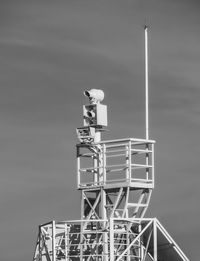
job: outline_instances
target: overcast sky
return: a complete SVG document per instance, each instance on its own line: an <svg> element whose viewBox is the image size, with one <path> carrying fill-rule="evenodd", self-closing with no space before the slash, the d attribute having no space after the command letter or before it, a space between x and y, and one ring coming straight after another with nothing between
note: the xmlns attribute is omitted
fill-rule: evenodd
<svg viewBox="0 0 200 261"><path fill-rule="evenodd" d="M104 103L108 105L109 132L103 137L107 139L131 137L144 138L145 134L144 95L144 33L143 26L145 22L149 24L150 102L150 138L156 139L156 183L148 213L149 217L157 217L191 260L199 261L200 257L199 251L200 181L200 58L200 2L196 0L99 0L58 0L54 1L32 0L3 0L0 4L0 215L0 252L2 261L24 261L31 260L34 252L38 225L53 219L63 220L80 218L80 195L76 188L76 163L75 159L76 127L82 126L82 105L88 101L82 94L84 89L99 88L105 91Z"/></svg>

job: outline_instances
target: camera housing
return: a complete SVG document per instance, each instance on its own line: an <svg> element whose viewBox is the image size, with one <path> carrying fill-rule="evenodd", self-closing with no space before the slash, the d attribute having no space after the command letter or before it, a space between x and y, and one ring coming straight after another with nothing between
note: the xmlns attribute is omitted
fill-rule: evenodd
<svg viewBox="0 0 200 261"><path fill-rule="evenodd" d="M99 103L95 104L93 104L85 105L83 107L83 120L84 126L102 127L106 127L107 125L107 106Z"/></svg>
<svg viewBox="0 0 200 261"><path fill-rule="evenodd" d="M101 102L102 100L103 102L104 96L104 92L102 90L98 89L90 89L92 90L88 90L84 91L84 95L89 98L90 103L92 104L96 104Z"/></svg>

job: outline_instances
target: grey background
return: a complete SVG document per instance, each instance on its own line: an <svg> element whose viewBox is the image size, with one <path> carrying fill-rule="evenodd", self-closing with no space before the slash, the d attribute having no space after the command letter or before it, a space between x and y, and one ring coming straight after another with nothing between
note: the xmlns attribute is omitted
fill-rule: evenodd
<svg viewBox="0 0 200 261"><path fill-rule="evenodd" d="M32 259L37 233L37 225L53 219L63 220L72 219L79 219L80 205L80 194L76 190L76 164L75 159L76 127L82 126L82 105L88 101L82 94L84 89L99 88L104 90L106 95L104 103L108 105L110 132L105 135L104 139L132 137L144 138L145 129L144 98L144 35L143 26L145 21L151 25L149 36L150 82L150 138L156 139L156 184L148 213L150 217L156 216L174 238L191 260L198 261L200 257L199 253L200 179L199 175L200 159L200 46L200 1L172 0L152 0L146 1L127 0L99 1L59 0L55 1L31 0L5 0L0 2L0 182L0 252L2 261L23 261Z"/></svg>

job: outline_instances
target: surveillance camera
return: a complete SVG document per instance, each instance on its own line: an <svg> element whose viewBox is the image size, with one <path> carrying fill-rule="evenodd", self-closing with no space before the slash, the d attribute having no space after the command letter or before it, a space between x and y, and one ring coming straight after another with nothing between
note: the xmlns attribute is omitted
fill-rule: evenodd
<svg viewBox="0 0 200 261"><path fill-rule="evenodd" d="M84 91L84 95L87 96L92 104L100 103L104 98L104 92L102 90L98 89L90 89L92 90L88 90Z"/></svg>

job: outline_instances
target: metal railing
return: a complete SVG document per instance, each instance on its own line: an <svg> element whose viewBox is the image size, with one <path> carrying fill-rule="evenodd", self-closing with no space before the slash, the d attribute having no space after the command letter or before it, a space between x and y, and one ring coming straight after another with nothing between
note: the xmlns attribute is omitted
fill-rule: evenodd
<svg viewBox="0 0 200 261"><path fill-rule="evenodd" d="M104 260L108 260L109 250L108 233L106 229L108 221L102 220L89 220L91 221L77 220L79 221L73 220L75 221L69 221L57 222L53 221L43 225L39 226L39 230L37 243L34 257L33 261L54 261L61 260L76 261L81 260L82 261L91 260L97 261Z"/></svg>
<svg viewBox="0 0 200 261"><path fill-rule="evenodd" d="M130 186L154 188L154 145L155 141L151 140L135 139L128 139L123 139L107 141L103 141L99 143L91 144L77 144L77 184L79 188L102 186L108 186L116 185L118 183Z"/></svg>
<svg viewBox="0 0 200 261"><path fill-rule="evenodd" d="M59 222L52 221L39 227L38 240L33 261L83 261L113 261L128 260L141 261L150 260L157 261L169 256L171 261L181 260L184 261L190 261L156 218L119 219L113 218L109 220L93 220L87 221L87 226L84 226L86 221L84 220L65 221Z"/></svg>

